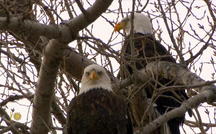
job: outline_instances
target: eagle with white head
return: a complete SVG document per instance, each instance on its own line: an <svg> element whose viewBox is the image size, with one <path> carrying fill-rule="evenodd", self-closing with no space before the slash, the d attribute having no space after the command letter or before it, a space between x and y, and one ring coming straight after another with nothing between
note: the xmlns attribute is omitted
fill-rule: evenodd
<svg viewBox="0 0 216 134"><path fill-rule="evenodd" d="M139 13L134 13L133 28L134 33L151 34L153 34L152 24L151 23L149 17L146 16L146 15ZM121 22L115 25L114 30L115 31L120 31L121 29L125 29L124 30L128 36L130 33L132 28L131 27L131 18L132 16L131 15L121 20Z"/></svg>
<svg viewBox="0 0 216 134"><path fill-rule="evenodd" d="M95 64L93 64L86 67L83 74L81 82L81 87L78 96L74 97L70 103L68 110L67 117L67 134L132 134L133 132L132 125L127 110L127 104L125 100L113 93L111 85L111 81L104 68Z"/></svg>
<svg viewBox="0 0 216 134"><path fill-rule="evenodd" d="M81 87L79 93L79 95L83 93L85 93L90 90L97 88L100 88L105 90L112 91L111 86L111 81L104 68L101 67L95 64L93 64L91 65L86 67L83 74L81 81Z"/></svg>
<svg viewBox="0 0 216 134"><path fill-rule="evenodd" d="M119 31L123 29L127 35L124 42L122 50L122 54L121 73L123 78L127 77L138 70L145 68L148 63L156 61L166 61L176 63L176 61L169 52L160 42L156 40L153 34L152 24L147 16L143 14L139 13L134 13L133 19L132 21L132 15L128 16L114 26L114 31ZM143 90L138 91L132 99L131 104L131 108L133 112L133 116L134 121L137 126L143 121L143 115L145 111L144 102L142 101L144 96L143 91L147 92L146 93L148 98L152 98L154 91L164 87L165 86L174 86L177 84L171 79L167 79L160 76L152 78L143 86ZM175 108L180 107L182 102L188 98L184 90L169 90L157 96L153 102L157 104L156 108L161 115ZM183 124L184 119L184 115L168 120L168 125L172 134L180 134L179 126ZM133 29L131 23L133 21Z"/></svg>

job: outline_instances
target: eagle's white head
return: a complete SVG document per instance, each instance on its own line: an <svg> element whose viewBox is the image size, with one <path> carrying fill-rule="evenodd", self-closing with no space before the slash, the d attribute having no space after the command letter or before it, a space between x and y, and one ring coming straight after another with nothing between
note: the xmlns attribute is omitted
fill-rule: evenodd
<svg viewBox="0 0 216 134"><path fill-rule="evenodd" d="M88 91L95 88L102 88L106 90L112 91L111 85L111 81L104 68L98 65L94 64L87 66L84 70L84 71L81 81L81 87L79 93L79 95Z"/></svg>
<svg viewBox="0 0 216 134"><path fill-rule="evenodd" d="M153 32L152 25L148 16L145 15L140 13L134 13L134 18L133 22L134 26L133 27L134 33L135 33L152 34ZM114 28L114 31L120 31L122 29L127 33L125 34L129 35L131 30L131 17L132 19L131 15L129 16L128 16L122 19L122 21L116 24Z"/></svg>

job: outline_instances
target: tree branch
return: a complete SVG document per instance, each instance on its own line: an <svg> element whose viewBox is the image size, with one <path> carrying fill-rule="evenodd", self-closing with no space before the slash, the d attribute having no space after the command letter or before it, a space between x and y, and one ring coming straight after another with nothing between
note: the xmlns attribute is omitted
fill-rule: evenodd
<svg viewBox="0 0 216 134"><path fill-rule="evenodd" d="M25 132L25 134L28 134L28 131L26 130L30 129L25 125L23 124L18 122L12 121L10 117L5 110L1 107L0 108L0 117L4 120L8 127L5 127L7 128L1 130L0 132L1 134L6 132L9 131L10 131L14 134L18 134L22 131L19 130L19 128L23 131L21 132Z"/></svg>
<svg viewBox="0 0 216 134"><path fill-rule="evenodd" d="M213 84L207 85L205 84L206 82L196 75L183 67L177 64L162 61L158 62L153 62L148 64L145 69L142 70L137 74L140 80L145 81L147 81L149 77L152 77L152 75L160 75L164 77L164 78L171 79L175 80L178 84L181 84L190 86L202 84L205 86L198 87L194 86L200 93L197 95L192 97L183 103L180 107L173 110L159 117L152 122L150 123L140 130L141 132L146 134L150 133L155 130L163 124L167 122L169 120L176 117L182 116L188 110L196 107L202 103L205 102L211 103L216 100L216 88Z"/></svg>
<svg viewBox="0 0 216 134"><path fill-rule="evenodd" d="M47 134L49 130L50 125L49 123L50 119L51 105L53 100L54 90L55 81L57 74L58 69L63 53L64 46L66 46L66 44L62 44L56 40L52 40L51 39L45 49L45 53L40 70L38 82L38 85L36 89L34 98L33 107L33 119L31 127L31 134Z"/></svg>
<svg viewBox="0 0 216 134"><path fill-rule="evenodd" d="M180 117L180 116L184 115L185 112L191 108L197 107L198 106L202 103L208 101L208 98L212 96L215 96L215 92L212 91L214 90L205 90L199 94L189 99L178 108L175 109L170 111L165 114L160 116L156 119L144 127L140 130L143 133L148 134L155 130L163 124L167 122L167 121L176 117Z"/></svg>
<svg viewBox="0 0 216 134"><path fill-rule="evenodd" d="M93 62L85 57L84 57L80 54L75 52L73 49L69 48L68 48L64 51L63 55L64 53L63 60L61 62L61 69L62 69L68 73L69 73L71 77L75 78L77 80L81 80L81 79L83 72L84 68L89 65L93 63Z"/></svg>
<svg viewBox="0 0 216 134"><path fill-rule="evenodd" d="M93 5L93 6L87 9L86 12L88 16L82 14L73 19L66 24L64 25L47 25L32 21L28 20L23 20L19 18L15 17L13 17L9 18L9 23L7 17L0 17L0 29L3 30L8 30L16 32L21 30L23 34L27 35L28 36L38 36L42 35L45 36L50 39L54 38L59 40L62 42L67 42L67 43L72 41L75 39L78 32L86 27L91 23L97 19L109 6L112 2L114 0L97 0Z"/></svg>

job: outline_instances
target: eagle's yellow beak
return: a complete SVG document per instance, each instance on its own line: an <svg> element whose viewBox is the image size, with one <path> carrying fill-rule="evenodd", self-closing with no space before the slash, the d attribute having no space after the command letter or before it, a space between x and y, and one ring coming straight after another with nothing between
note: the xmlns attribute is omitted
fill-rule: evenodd
<svg viewBox="0 0 216 134"><path fill-rule="evenodd" d="M99 78L98 74L94 71L91 71L89 77L90 80L97 80Z"/></svg>
<svg viewBox="0 0 216 134"><path fill-rule="evenodd" d="M116 32L117 30L119 32L122 28L123 30L126 25L126 22L121 22L117 23L114 27L114 31Z"/></svg>

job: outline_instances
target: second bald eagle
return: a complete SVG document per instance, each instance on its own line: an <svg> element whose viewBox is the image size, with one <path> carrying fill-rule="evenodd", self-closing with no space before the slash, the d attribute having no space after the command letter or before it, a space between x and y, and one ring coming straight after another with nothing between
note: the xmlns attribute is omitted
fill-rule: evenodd
<svg viewBox="0 0 216 134"><path fill-rule="evenodd" d="M122 29L126 32L127 36L124 43L122 51L123 55L123 65L126 66L126 70L131 74L135 71L134 69L139 70L143 68L149 63L155 61L166 61L176 63L175 59L171 55L162 44L161 44L154 38L153 34L152 25L148 17L140 13L134 13L133 22L133 28L131 26L131 22L132 15L125 18L115 26L115 31L118 31ZM171 91L167 91L155 98L155 103L157 104L156 108L161 115L177 107L180 107L181 103L188 98L184 90L173 90ZM159 77L159 78L150 82L146 84L144 88L147 93L147 97L151 98L155 89L159 89L163 86L174 86L175 84L173 80L163 78ZM183 116L168 120L168 125L170 130L172 134L180 134L179 126L184 122L184 116ZM137 113L135 118L140 121L142 120L142 115L137 115L139 110L142 109L141 100L142 99L141 90L134 98L134 105L138 105L135 111ZM132 28L134 32L131 32ZM145 113L143 111L141 114Z"/></svg>

